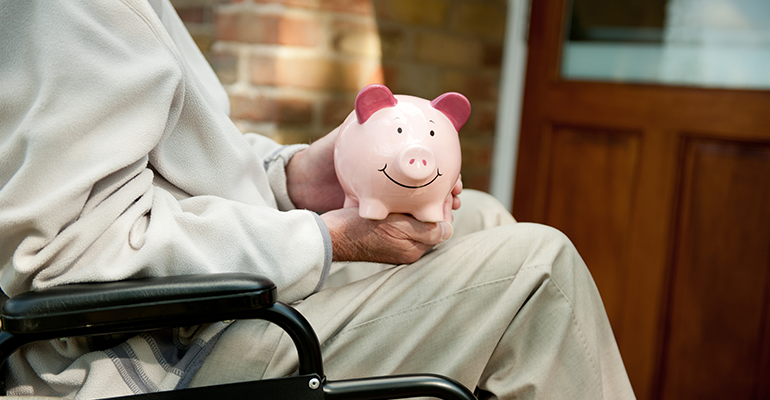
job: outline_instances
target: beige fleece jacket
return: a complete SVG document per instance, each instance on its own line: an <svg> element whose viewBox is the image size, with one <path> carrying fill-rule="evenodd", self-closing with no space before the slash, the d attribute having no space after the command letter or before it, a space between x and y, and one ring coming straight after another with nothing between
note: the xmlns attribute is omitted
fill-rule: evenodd
<svg viewBox="0 0 770 400"><path fill-rule="evenodd" d="M27 290L83 281L111 281L134 277L232 271L254 272L269 277L278 285L280 299L291 302L305 297L321 286L332 257L328 231L315 213L293 209L286 190L284 164L302 146L283 147L266 137L239 132L227 115L224 93L168 2L153 0L51 1L0 1L0 287L9 297Z"/></svg>

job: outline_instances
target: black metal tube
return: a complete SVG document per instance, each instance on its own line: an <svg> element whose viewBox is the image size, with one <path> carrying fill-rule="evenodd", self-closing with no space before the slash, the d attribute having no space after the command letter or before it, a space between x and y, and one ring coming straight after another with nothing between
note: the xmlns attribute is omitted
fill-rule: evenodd
<svg viewBox="0 0 770 400"><path fill-rule="evenodd" d="M379 400L399 398L408 398L428 396L448 400L476 400L475 396L463 385L451 379L442 376L430 374L422 374L420 375L407 375L336 381L327 381L324 387L325 399L334 400L346 400L350 399L367 400Z"/></svg>
<svg viewBox="0 0 770 400"><path fill-rule="evenodd" d="M316 374L321 377L325 377L323 370L323 365L319 341L312 327L306 319L297 311L291 307L276 301L273 305L259 309L256 313L252 313L251 318L260 318L276 324L287 332L292 339L298 352L299 358L299 374L303 375Z"/></svg>

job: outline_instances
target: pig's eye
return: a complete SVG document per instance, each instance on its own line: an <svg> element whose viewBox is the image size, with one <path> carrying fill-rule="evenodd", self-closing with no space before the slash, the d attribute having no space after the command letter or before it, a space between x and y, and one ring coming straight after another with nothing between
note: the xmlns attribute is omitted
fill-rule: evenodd
<svg viewBox="0 0 770 400"><path fill-rule="evenodd" d="M434 136L435 134L435 133L432 129L430 132L430 136Z"/></svg>
<svg viewBox="0 0 770 400"><path fill-rule="evenodd" d="M400 135L402 133L402 129L400 126L397 130L397 131Z"/></svg>

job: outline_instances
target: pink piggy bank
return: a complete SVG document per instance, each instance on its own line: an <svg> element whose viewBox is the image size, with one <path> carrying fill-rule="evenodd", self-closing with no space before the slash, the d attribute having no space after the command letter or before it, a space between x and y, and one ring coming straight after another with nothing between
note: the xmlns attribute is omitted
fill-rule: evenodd
<svg viewBox="0 0 770 400"><path fill-rule="evenodd" d="M470 102L460 93L445 93L431 101L413 96L395 95L384 85L370 85L361 90L356 99L355 108L341 126L335 145L334 156L336 173L346 195L344 207L359 207L359 213L362 218L382 220L390 213L407 213L422 221L435 222L444 220L443 207L455 185L460 185L461 153L458 132L470 115Z"/></svg>

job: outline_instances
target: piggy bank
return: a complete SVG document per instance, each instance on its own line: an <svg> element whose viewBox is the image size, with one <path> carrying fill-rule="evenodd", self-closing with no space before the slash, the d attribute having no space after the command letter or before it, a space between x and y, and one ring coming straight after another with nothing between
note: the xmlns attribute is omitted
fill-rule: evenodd
<svg viewBox="0 0 770 400"><path fill-rule="evenodd" d="M437 222L444 219L443 206L454 186L460 184L461 153L458 132L470 115L470 103L462 94L450 92L441 95L431 101L413 96L393 95L389 89L382 85L371 85L364 88L357 96L354 109L341 126L334 148L335 171L345 193L344 207L359 207L359 213L362 218L382 220L390 213L401 213L410 214L420 221Z"/></svg>

